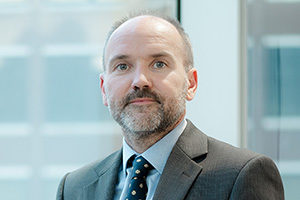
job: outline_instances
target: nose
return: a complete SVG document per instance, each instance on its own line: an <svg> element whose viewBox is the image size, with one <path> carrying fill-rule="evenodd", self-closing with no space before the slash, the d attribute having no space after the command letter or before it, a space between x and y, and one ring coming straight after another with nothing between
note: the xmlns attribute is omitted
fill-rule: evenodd
<svg viewBox="0 0 300 200"><path fill-rule="evenodd" d="M132 83L132 89L137 90L142 90L146 88L150 88L152 87L152 83L149 72L148 70L142 67L137 67L135 73L134 72L134 77Z"/></svg>

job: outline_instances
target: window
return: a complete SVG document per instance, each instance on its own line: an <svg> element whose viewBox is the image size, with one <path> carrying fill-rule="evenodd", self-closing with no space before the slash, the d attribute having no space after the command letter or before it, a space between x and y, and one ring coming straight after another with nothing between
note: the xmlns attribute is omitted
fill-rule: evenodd
<svg viewBox="0 0 300 200"><path fill-rule="evenodd" d="M248 71L248 147L255 151L263 153L271 157L276 160L284 183L286 199L300 199L300 192L298 186L300 183L300 148L299 144L300 138L300 91L299 87L300 83L300 28L299 24L300 10L300 1L288 1L270 0L268 1L248 1Z"/></svg>
<svg viewBox="0 0 300 200"><path fill-rule="evenodd" d="M120 128L111 118L106 107L102 105L102 100L99 85L99 69L104 41L112 23L130 11L149 8L154 9L172 16L176 16L177 10L177 0L132 0L128 1L118 0L40 0L36 1L24 0L0 0L0 148L0 199L21 200L49 200L55 199L56 190L60 180L65 173L97 159L101 159L121 146Z"/></svg>

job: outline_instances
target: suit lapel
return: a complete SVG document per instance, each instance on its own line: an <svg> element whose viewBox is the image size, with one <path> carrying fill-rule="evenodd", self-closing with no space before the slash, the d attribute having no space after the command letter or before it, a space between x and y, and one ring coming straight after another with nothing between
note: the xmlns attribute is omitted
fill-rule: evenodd
<svg viewBox="0 0 300 200"><path fill-rule="evenodd" d="M98 200L112 200L114 195L115 189L118 179L119 166L120 166L122 158L122 150L119 150L105 165L105 167L99 167L95 169L96 173L98 174L98 178L93 182L85 187L84 186L83 193L83 200L93 199Z"/></svg>
<svg viewBox="0 0 300 200"><path fill-rule="evenodd" d="M202 167L191 161L178 146L175 146L172 153L169 158L166 165L158 185L153 199L157 200L161 200L170 199L175 200L179 199L182 200L185 196L190 187L194 180L201 171Z"/></svg>
<svg viewBox="0 0 300 200"><path fill-rule="evenodd" d="M159 182L153 199L156 200L166 200L164 199L180 200L184 199L193 182L198 176L203 167L191 159L198 157L207 153L207 136L202 133L189 121L188 122L187 127L179 138L172 151L167 161L166 165L162 174Z"/></svg>

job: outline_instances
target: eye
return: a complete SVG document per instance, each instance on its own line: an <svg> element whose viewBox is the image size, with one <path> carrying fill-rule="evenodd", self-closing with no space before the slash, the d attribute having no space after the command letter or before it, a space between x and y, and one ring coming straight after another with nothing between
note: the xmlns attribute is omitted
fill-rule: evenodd
<svg viewBox="0 0 300 200"><path fill-rule="evenodd" d="M153 67L157 69L161 69L165 67L167 65L165 63L161 61L158 61L154 63Z"/></svg>
<svg viewBox="0 0 300 200"><path fill-rule="evenodd" d="M126 64L120 64L116 66L116 70L123 71L124 71L128 70L129 66Z"/></svg>

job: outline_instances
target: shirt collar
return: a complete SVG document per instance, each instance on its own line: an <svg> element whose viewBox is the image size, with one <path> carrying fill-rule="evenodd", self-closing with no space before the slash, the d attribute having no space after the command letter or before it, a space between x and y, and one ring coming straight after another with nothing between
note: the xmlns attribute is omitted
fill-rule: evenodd
<svg viewBox="0 0 300 200"><path fill-rule="evenodd" d="M184 119L170 132L144 152L141 154L136 153L126 142L124 138L123 141L123 168L124 176L126 176L126 166L129 159L134 155L140 155L144 157L160 174L162 174L164 167L171 152L180 135L181 135L185 128L187 123L185 119Z"/></svg>

